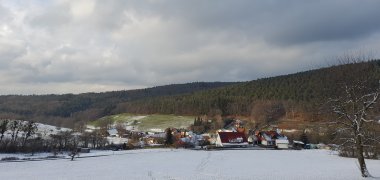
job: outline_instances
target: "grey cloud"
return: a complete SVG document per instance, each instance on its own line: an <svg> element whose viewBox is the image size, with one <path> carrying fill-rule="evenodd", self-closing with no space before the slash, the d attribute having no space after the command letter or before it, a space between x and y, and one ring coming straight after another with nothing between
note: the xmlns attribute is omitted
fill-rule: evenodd
<svg viewBox="0 0 380 180"><path fill-rule="evenodd" d="M21 42L16 41L12 42L4 42L0 40L0 58L1 56L0 64L0 68L8 68L9 64L16 58L24 54L26 51L24 44Z"/></svg>
<svg viewBox="0 0 380 180"><path fill-rule="evenodd" d="M380 15L380 2L367 0L363 1L293 1L280 2L266 1L218 1L218 3L211 3L207 1L179 1L162 3L158 8L153 8L152 11L168 19L177 19L191 24L198 29L210 29L214 31L226 30L231 32L242 33L251 38L258 36L264 37L270 41L282 44L293 44L320 41L330 41L351 39L369 35L380 30L380 21L377 20Z"/></svg>
<svg viewBox="0 0 380 180"><path fill-rule="evenodd" d="M56 30L56 28L61 28L68 24L72 19L72 18L69 13L69 10L67 6L61 4L61 6L56 6L50 7L45 11L35 15L33 15L30 17L26 17L26 19L31 26L34 26L44 28L51 30Z"/></svg>
<svg viewBox="0 0 380 180"><path fill-rule="evenodd" d="M10 14L9 10L4 7L0 4L0 19L3 21L8 19L9 17L9 12Z"/></svg>
<svg viewBox="0 0 380 180"><path fill-rule="evenodd" d="M222 0L217 2L200 0L192 1L174 1L164 0L142 1L115 1L92 0L74 1L64 0L24 4L20 3L12 6L5 6L10 0L0 7L0 14L6 17L3 21L13 32L0 38L0 66L3 75L13 80L5 83L18 88L17 92L26 92L20 84L25 84L35 91L47 92L36 85L55 92L78 92L110 90L135 87L142 87L196 81L242 81L306 70L325 62L327 57L338 55L347 50L356 49L365 45L370 49L380 49L379 39L380 35L380 21L374 18L379 17L379 2L367 0L361 1L303 1L299 0L283 1L262 1L248 0L236 1ZM6 94L7 90L0 89L0 93ZM68 86L62 90L58 88Z"/></svg>
<svg viewBox="0 0 380 180"><path fill-rule="evenodd" d="M322 41L356 40L355 39L368 36L380 30L380 21L377 20L380 15L380 11L377 10L380 8L380 3L375 1L348 1L343 3L340 1L326 1L319 3L305 1L304 6L300 5L288 9L287 14L284 14L283 17L279 17L279 24L273 26L273 36L268 38L272 41L286 45L287 44L296 44Z"/></svg>

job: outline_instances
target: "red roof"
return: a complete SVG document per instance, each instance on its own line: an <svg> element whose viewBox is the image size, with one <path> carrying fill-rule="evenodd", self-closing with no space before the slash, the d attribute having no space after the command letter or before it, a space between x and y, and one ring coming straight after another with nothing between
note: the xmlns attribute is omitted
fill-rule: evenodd
<svg viewBox="0 0 380 180"><path fill-rule="evenodd" d="M248 142L246 137L244 133L240 132L218 132L220 138L222 143L241 143Z"/></svg>

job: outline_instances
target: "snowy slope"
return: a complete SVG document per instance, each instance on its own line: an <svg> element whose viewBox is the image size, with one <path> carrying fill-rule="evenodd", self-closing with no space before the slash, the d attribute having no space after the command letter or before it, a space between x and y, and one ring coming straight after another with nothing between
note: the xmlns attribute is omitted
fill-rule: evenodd
<svg viewBox="0 0 380 180"><path fill-rule="evenodd" d="M50 125L43 124L39 123L35 123L37 124L37 129L38 127L37 133L41 133L43 136L47 136L51 134L57 134L59 132L67 131L71 131L72 129L67 128L63 128Z"/></svg>
<svg viewBox="0 0 380 180"><path fill-rule="evenodd" d="M37 123L36 122L37 129L36 134L35 132L34 136L39 136L45 139L48 138L49 138L50 135L60 133L58 132L71 131L73 130L68 128L63 128L45 124ZM4 138L10 138L12 133L12 131L11 130L7 130L4 134ZM22 137L23 131L20 130L18 136L18 137ZM23 123L26 123L26 121L16 120L21 122Z"/></svg>
<svg viewBox="0 0 380 180"><path fill-rule="evenodd" d="M0 175L1 179L10 179L14 180L21 179L71 179L163 179L229 179L317 179L340 179L344 180L357 179L361 179L356 163L355 159L339 157L325 150L304 150L300 151L288 150L235 150L213 151L176 150L164 149L151 149L149 150L141 150L123 151L118 154L108 156L89 158L83 158L72 161L66 159L31 162L0 163ZM373 176L380 177L380 160L368 160L367 162L369 169Z"/></svg>

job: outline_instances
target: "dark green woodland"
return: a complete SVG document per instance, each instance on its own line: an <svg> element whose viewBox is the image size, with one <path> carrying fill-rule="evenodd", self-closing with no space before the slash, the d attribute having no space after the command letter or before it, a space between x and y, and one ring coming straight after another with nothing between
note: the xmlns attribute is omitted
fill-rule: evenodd
<svg viewBox="0 0 380 180"><path fill-rule="evenodd" d="M169 85L143 89L97 93L53 95L14 95L0 96L0 119L14 119L31 120L43 123L68 127L73 127L104 116L121 113L155 114L153 113L166 114L189 115L219 114L223 116L251 116L258 117L263 114L270 114L271 118L280 117L291 112L305 115L304 118L313 119L314 115L319 113L319 109L329 98L338 96L342 91L342 87L351 83L364 83L369 90L379 86L380 72L380 59L372 61L340 65L281 76L259 79L247 82L201 82Z"/></svg>

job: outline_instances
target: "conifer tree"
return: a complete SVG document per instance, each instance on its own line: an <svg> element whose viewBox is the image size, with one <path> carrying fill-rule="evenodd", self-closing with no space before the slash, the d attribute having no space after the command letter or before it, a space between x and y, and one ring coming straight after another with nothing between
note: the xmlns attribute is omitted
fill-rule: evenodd
<svg viewBox="0 0 380 180"><path fill-rule="evenodd" d="M172 145L173 143L173 138L172 129L171 128L167 128L166 131L165 144L168 145Z"/></svg>

